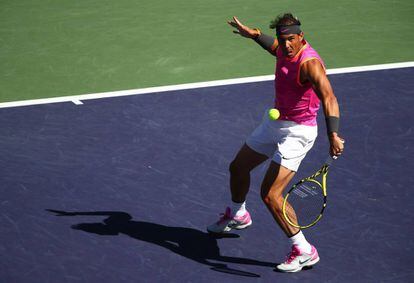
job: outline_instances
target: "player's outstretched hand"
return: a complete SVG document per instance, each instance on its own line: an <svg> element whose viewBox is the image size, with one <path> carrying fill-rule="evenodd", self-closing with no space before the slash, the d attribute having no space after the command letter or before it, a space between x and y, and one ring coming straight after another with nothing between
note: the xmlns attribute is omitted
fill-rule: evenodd
<svg viewBox="0 0 414 283"><path fill-rule="evenodd" d="M259 35L259 31L256 29L252 29L242 24L237 18L238 17L233 17L233 19L232 21L228 21L228 24L237 29L238 30L233 30L233 32L247 38L253 38Z"/></svg>

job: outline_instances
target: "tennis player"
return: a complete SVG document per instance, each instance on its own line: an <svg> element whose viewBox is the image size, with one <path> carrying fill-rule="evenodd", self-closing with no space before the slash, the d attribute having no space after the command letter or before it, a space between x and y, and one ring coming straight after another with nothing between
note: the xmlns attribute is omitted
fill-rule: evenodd
<svg viewBox="0 0 414 283"><path fill-rule="evenodd" d="M258 165L271 158L270 164L261 185L261 197L272 215L280 227L289 238L292 248L285 261L277 266L280 271L287 272L299 272L303 267L314 265L320 260L316 248L307 241L302 231L288 224L282 215L283 192L297 171L301 162L312 147L317 136L317 112L322 102L330 146L329 151L332 156L340 156L344 148L343 141L338 135L340 113L338 104L330 83L326 75L324 63L318 54L304 38L300 21L291 14L287 13L279 16L271 23L270 28L276 29L276 38L263 33L258 29L253 29L244 25L235 17L229 23L234 29L234 33L253 40L276 58L275 83L275 106L280 112L280 118L276 120L270 120L266 111L262 122L247 139L230 165L230 186L232 202L218 221L206 228L210 233L224 233L236 229L244 229L252 224L251 216L246 209L246 198L250 184L250 172Z"/></svg>

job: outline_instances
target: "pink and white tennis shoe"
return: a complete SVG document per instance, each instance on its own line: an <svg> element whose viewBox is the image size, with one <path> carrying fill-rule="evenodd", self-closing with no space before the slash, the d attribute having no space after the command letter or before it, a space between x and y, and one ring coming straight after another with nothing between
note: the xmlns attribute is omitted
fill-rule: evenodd
<svg viewBox="0 0 414 283"><path fill-rule="evenodd" d="M276 267L279 271L286 272L297 272L301 270L305 267L311 266L317 263L320 259L318 253L316 249L312 244L312 248L309 254L302 251L295 245L293 245L292 248L291 252L287 255L285 262L280 264Z"/></svg>
<svg viewBox="0 0 414 283"><path fill-rule="evenodd" d="M231 231L233 229L242 229L246 228L252 224L251 216L250 215L248 211L247 211L241 216L233 216L229 207L227 207L225 213L221 215L220 219L215 223L207 227L207 231L211 233L223 233Z"/></svg>

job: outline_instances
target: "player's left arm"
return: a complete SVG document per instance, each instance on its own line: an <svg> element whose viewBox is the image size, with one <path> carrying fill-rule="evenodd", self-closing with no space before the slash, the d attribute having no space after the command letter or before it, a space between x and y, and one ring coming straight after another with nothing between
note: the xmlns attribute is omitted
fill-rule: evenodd
<svg viewBox="0 0 414 283"><path fill-rule="evenodd" d="M312 83L313 88L322 102L330 144L330 155L339 156L344 149L344 140L338 136L340 111L339 106L331 85L326 75L325 70L319 60L315 59L304 62L301 68L300 78L304 81L308 81Z"/></svg>

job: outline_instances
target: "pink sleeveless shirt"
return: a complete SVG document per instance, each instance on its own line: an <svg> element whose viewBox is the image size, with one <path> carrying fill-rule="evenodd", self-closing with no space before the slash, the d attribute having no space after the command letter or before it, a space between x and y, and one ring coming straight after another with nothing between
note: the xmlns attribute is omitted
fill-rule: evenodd
<svg viewBox="0 0 414 283"><path fill-rule="evenodd" d="M294 58L289 58L284 56L281 49L277 47L276 55L277 59L275 75L275 92L276 90L275 106L280 112L280 118L278 119L293 121L299 124L313 126L317 126L316 116L320 105L320 101L317 95L313 89L312 85L309 81L303 85L300 82L300 68L303 63L310 60L319 60L324 68L325 68L323 61L314 49L304 40L304 45Z"/></svg>

